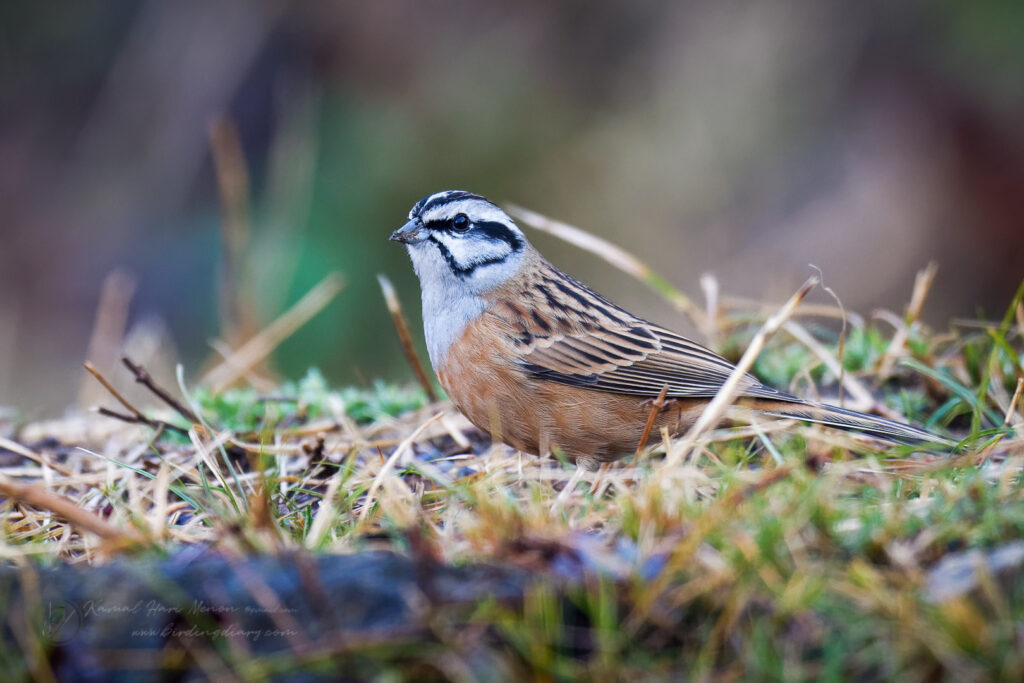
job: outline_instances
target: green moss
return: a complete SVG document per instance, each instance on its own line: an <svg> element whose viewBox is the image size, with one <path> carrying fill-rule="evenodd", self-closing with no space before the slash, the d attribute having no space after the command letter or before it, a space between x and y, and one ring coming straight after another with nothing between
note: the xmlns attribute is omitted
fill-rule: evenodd
<svg viewBox="0 0 1024 683"><path fill-rule="evenodd" d="M417 386L397 386L377 380L370 388L350 387L331 389L321 372L312 367L300 381L285 383L271 395L263 394L251 388L231 389L215 395L204 389L197 389L194 396L207 419L219 428L240 431L251 431L267 423L275 423L283 414L300 412L309 420L342 413L362 424L395 416L426 406L427 400L424 391Z"/></svg>

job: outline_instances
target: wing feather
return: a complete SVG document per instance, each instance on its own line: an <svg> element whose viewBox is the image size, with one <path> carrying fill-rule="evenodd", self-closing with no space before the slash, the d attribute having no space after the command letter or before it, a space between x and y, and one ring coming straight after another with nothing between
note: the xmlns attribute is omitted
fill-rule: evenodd
<svg viewBox="0 0 1024 683"><path fill-rule="evenodd" d="M675 334L652 325L648 329L653 333L652 348L644 349L634 348L625 353L604 343L603 331L583 331L561 332L554 329L548 337L522 354L521 362L528 371L540 378L622 394L656 397L667 383L669 397L713 397L735 367L713 352ZM754 377L748 375L741 380L744 394L778 397L779 393L761 385Z"/></svg>
<svg viewBox="0 0 1024 683"><path fill-rule="evenodd" d="M488 312L498 318L511 338L515 339L521 367L535 378L627 395L656 398L667 383L669 397L713 397L734 369L733 364L710 350L671 331L636 317L547 263L543 263L531 280L508 292L506 298L497 297ZM744 395L781 398L786 395L760 384L753 376L745 375L740 388ZM523 310L524 301L531 304Z"/></svg>

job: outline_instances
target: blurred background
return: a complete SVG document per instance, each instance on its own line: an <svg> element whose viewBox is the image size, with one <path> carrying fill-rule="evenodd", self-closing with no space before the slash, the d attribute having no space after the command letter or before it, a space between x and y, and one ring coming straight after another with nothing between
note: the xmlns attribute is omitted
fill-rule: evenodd
<svg viewBox="0 0 1024 683"><path fill-rule="evenodd" d="M285 2L228 0L114 0L102 3L53 0L0 4L0 404L17 404L28 416L52 415L89 398L80 363L93 352L108 371L114 362L107 337L123 329L132 352L167 373L177 359L194 379L224 345L236 348L334 270L343 273L346 287L320 314L274 351L273 364L281 376L295 377L318 365L333 384L411 381L374 276L382 272L394 281L420 339L419 292L405 252L386 239L416 200L438 189L467 189L581 226L628 248L700 301L699 275L713 271L726 293L780 301L805 279L813 262L850 310L904 307L917 270L933 259L941 266L923 317L941 327L953 316L1000 316L1024 272L1024 3L933 0L842 2L838 0L563 2ZM537 235L535 241L551 260L638 313L685 331L681 316L640 285L574 248ZM104 322L95 326L101 297Z"/></svg>

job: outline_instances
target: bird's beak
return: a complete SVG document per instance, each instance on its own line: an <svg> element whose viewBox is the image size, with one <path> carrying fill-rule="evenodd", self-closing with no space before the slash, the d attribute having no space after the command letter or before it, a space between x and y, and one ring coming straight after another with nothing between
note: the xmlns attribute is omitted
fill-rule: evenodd
<svg viewBox="0 0 1024 683"><path fill-rule="evenodd" d="M424 241L425 237L425 228L415 220L411 220L390 235L390 240L393 241L411 245Z"/></svg>

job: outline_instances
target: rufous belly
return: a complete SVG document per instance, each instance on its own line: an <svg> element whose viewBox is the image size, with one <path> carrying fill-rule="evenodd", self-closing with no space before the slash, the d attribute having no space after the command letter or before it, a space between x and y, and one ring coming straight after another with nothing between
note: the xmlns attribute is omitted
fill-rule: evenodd
<svg viewBox="0 0 1024 683"><path fill-rule="evenodd" d="M557 450L580 465L589 466L619 458L635 451L652 409L652 400L580 388L530 377L514 362L514 350L503 346L501 338L492 334L481 334L471 326L453 346L438 371L439 380L457 408L475 425L498 440L526 453L545 455ZM691 425L707 401L695 400L673 400L662 409L655 422L655 436L663 426L675 434ZM481 343L481 337L488 339L490 343Z"/></svg>

